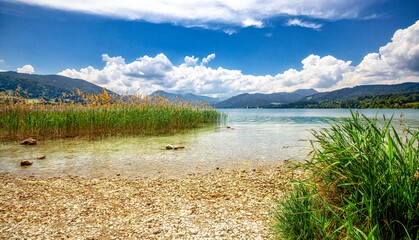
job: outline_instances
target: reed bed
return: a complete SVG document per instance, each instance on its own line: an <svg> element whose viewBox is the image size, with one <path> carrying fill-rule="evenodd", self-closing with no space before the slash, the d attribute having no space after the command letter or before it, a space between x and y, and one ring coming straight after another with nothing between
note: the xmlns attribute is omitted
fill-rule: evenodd
<svg viewBox="0 0 419 240"><path fill-rule="evenodd" d="M294 167L309 169L312 173L312 177L305 181L296 182L295 187L284 200L277 201L277 207L273 213L274 221L271 230L274 236L280 239L419 239L419 152L418 148L419 140L419 131L406 129L404 133L398 132L391 126L391 120L382 124L363 116L352 113L352 118L345 120L345 123L332 125L331 129L318 132L313 131L317 144L313 144L314 154L312 160Z"/></svg>
<svg viewBox="0 0 419 240"><path fill-rule="evenodd" d="M98 136L120 134L145 134L149 135L170 133L219 123L225 116L216 111L206 104L185 102L181 101L172 104L169 100L159 96L152 97L146 96L120 96L108 94L104 89L102 94L97 95L85 94L79 91L69 94L65 94L56 101L47 101L43 98L35 101L22 97L17 89L12 97L0 93L0 140L17 140L28 137L44 139L49 138L83 136Z"/></svg>

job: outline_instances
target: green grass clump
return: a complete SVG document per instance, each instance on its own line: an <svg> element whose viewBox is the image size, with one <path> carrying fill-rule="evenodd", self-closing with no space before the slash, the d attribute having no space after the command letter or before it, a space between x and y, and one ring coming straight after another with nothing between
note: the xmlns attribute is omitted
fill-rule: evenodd
<svg viewBox="0 0 419 240"><path fill-rule="evenodd" d="M105 92L101 95L85 95L79 93L81 99L78 104L61 102L58 104L42 103L31 103L24 99L9 99L0 104L0 140L17 140L27 137L46 138L84 136L95 136L121 134L165 134L219 123L225 116L204 104L193 104L185 102L172 103L161 97L133 97L129 99L114 99Z"/></svg>
<svg viewBox="0 0 419 240"><path fill-rule="evenodd" d="M313 144L314 154L312 160L298 166L309 170L312 174L308 180L297 182L292 192L283 201L277 201L277 207L273 213L275 221L271 228L273 235L277 238L284 239L419 239L419 162L418 155L419 134L417 130L413 131L408 130L401 135L392 126L390 121L380 124L364 116L360 117L352 112L352 117L341 124L332 124L331 129L313 133L318 143Z"/></svg>

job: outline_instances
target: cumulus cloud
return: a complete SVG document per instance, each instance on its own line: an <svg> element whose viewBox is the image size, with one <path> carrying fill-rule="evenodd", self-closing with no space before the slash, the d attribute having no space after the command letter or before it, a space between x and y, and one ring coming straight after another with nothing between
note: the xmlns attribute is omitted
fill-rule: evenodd
<svg viewBox="0 0 419 240"><path fill-rule="evenodd" d="M20 73L33 74L34 72L34 68L30 65L25 65L21 68L17 68L17 72Z"/></svg>
<svg viewBox="0 0 419 240"><path fill-rule="evenodd" d="M215 53L211 54L206 57L202 59L202 64L204 65L211 61L211 60L215 58L215 54L213 54Z"/></svg>
<svg viewBox="0 0 419 240"><path fill-rule="evenodd" d="M310 55L302 61L303 67L301 71L291 69L275 76L268 75L262 76L245 75L239 70L231 70L220 67L215 69L203 65L216 57L214 53L202 59L202 64L197 65L198 58L190 57L185 57L185 62L177 66L173 65L163 53L153 57L146 56L127 64L122 57L109 57L105 53L103 59L106 63L105 67L101 70L91 67L83 68L78 71L74 69L67 69L57 74L75 78L80 78L118 92L124 92L135 93L139 88L141 93L150 93L157 90L163 90L175 92L189 92L206 95L229 96L245 92L267 92L290 91L300 88L308 88L327 89L342 80L342 75L347 72L354 71L350 61L346 62L330 56L321 57L314 55Z"/></svg>
<svg viewBox="0 0 419 240"><path fill-rule="evenodd" d="M347 86L365 84L371 84L384 83L388 84L412 81L419 81L419 20L415 24L405 29L401 29L396 31L392 38L392 41L380 48L378 53L371 53L365 56L361 63L357 66L354 71L349 73L344 76L344 80L338 86Z"/></svg>
<svg viewBox="0 0 419 240"><path fill-rule="evenodd" d="M58 1L42 0L15 0L17 2L59 9L114 17L131 20L143 20L155 23L172 23L188 27L193 26L208 28L230 29L228 32L233 32L228 26L243 27L255 27L259 28L264 26L264 22L268 19L280 16L296 16L307 17L313 19L325 19L329 20L350 19L360 19L365 16L363 14L367 8L380 0L341 0L337 1L323 0L309 0L301 1L279 0L204 0L200 1L180 0L175 1L159 0L148 1L142 0L125 0L113 1L91 0L62 0Z"/></svg>
<svg viewBox="0 0 419 240"><path fill-rule="evenodd" d="M287 23L286 22L286 26L298 26L308 28L316 29L316 30L321 28L324 25L320 24L313 23L311 22L303 21L299 19L295 18L296 19L289 19Z"/></svg>
<svg viewBox="0 0 419 240"><path fill-rule="evenodd" d="M290 69L274 76L268 75L257 76L244 74L239 70L231 70L220 67L213 69L204 65L215 58L215 54L211 54L206 57L202 58L201 64L198 64L199 58L192 56L184 57L184 63L174 66L169 59L162 53L153 57L145 56L127 64L122 57L110 57L106 54L102 55L102 59L107 63L103 69L96 69L90 66L79 70L67 69L58 74L65 76L84 79L96 84L121 93L126 92L133 93L138 90L142 93L150 93L157 90L164 90L174 92L191 92L197 94L226 97L246 92L253 93L258 92L267 93L289 91L306 88L314 88L320 91L331 90L338 88L366 84L385 84L400 83L410 81L419 82L419 21L407 29L398 30L394 35L391 42L380 48L378 53L371 53L365 56L362 62L354 67L350 61L346 61L330 56L320 56L312 54L301 61L302 66L301 70Z"/></svg>
<svg viewBox="0 0 419 240"><path fill-rule="evenodd" d="M337 59L332 56L326 56L322 58L316 55L310 55L302 61L303 69L299 71L292 69L286 71L282 74L278 74L276 77L277 79L281 79L282 85L286 87L293 87L296 85L300 86L300 88L307 88L326 89L330 88L343 79L343 74L349 72L353 71L354 67L351 66L351 61L345 61Z"/></svg>
<svg viewBox="0 0 419 240"><path fill-rule="evenodd" d="M192 57L186 56L184 59L186 67L187 66L195 66L197 63L199 59L200 58L195 58L193 55Z"/></svg>
<svg viewBox="0 0 419 240"><path fill-rule="evenodd" d="M263 22L248 18L243 21L242 22L243 27L248 27L253 26L259 28L263 27Z"/></svg>

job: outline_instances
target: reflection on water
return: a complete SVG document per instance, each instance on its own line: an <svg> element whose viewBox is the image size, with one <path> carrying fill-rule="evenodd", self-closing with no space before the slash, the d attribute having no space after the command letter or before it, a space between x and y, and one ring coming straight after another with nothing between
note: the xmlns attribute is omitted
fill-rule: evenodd
<svg viewBox="0 0 419 240"><path fill-rule="evenodd" d="M81 176L99 176L142 177L176 177L192 172L200 172L205 173L218 167L222 169L247 168L263 165L277 164L286 159L302 160L307 156L310 146L309 141L301 141L312 138L308 130L328 127L331 122L350 115L349 110L339 109L324 110L318 109L221 109L229 116L227 124L233 128L220 127L206 128L168 136L118 136L92 140L84 138L66 139L42 141L35 146L21 146L16 143L0 143L0 174L8 174L20 176L30 176L45 177L74 175ZM387 119L394 113L394 124L398 125L401 113L405 114L402 122L416 128L419 126L419 110L361 110L360 112L370 117L386 115ZM187 147L183 150L164 150L167 144ZM30 160L34 163L31 167L21 168L19 163L23 160ZM47 155L46 160L36 160L36 156Z"/></svg>

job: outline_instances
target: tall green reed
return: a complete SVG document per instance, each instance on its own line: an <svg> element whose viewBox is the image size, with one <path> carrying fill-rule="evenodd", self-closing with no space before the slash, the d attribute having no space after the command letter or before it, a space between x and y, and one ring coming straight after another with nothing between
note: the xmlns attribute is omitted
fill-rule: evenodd
<svg viewBox="0 0 419 240"><path fill-rule="evenodd" d="M418 231L419 227L419 134L417 130L410 130L400 133L392 125L391 119L383 123L379 123L364 116L360 117L352 112L352 117L341 124L332 124L331 129L318 132L312 132L317 141L313 146L314 152L313 158L308 162L299 166L312 172L312 176L307 180L297 182L293 191L283 200L277 202L277 207L273 213L274 221L271 230L275 237L290 239L419 239Z"/></svg>
<svg viewBox="0 0 419 240"><path fill-rule="evenodd" d="M64 100L57 104L45 103L31 104L24 100L13 98L0 104L0 140L12 140L30 136L40 138L76 136L91 136L113 134L160 134L169 133L220 123L225 116L206 105L193 104L185 102L179 103L171 103L166 99L159 97L151 98L147 96L141 97L122 98L117 99L105 92L100 95L85 95L81 92L72 95L79 95L82 102L78 104L71 103L64 103Z"/></svg>

